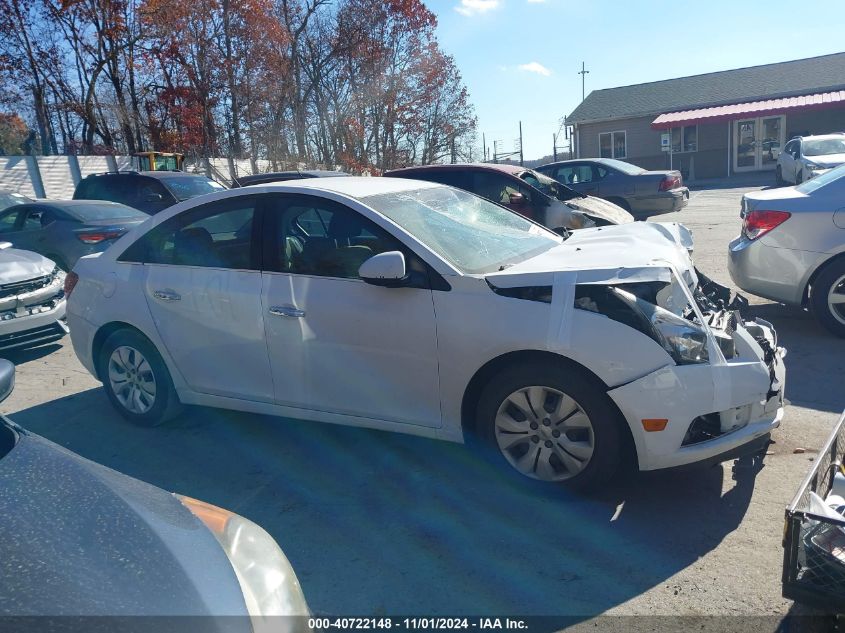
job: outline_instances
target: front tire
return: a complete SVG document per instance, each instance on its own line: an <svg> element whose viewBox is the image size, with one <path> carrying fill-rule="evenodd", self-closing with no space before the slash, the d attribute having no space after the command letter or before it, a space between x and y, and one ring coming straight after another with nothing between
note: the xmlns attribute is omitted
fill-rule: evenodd
<svg viewBox="0 0 845 633"><path fill-rule="evenodd" d="M810 301L813 312L817 319L824 327L837 336L845 338L845 259L840 259L826 266L820 273L812 285Z"/></svg>
<svg viewBox="0 0 845 633"><path fill-rule="evenodd" d="M779 164L776 168L775 174L776 180L776 184L777 186L781 186L785 185L785 182L782 175L782 170Z"/></svg>
<svg viewBox="0 0 845 633"><path fill-rule="evenodd" d="M795 183L796 186L802 183L804 179L803 178L803 171L796 172Z"/></svg>
<svg viewBox="0 0 845 633"><path fill-rule="evenodd" d="M512 366L495 376L482 391L477 410L476 435L496 453L504 465L523 476L549 483L562 484L575 489L594 489L609 481L616 471L626 446L623 428L624 421L601 386L582 369L559 363L547 362Z"/></svg>
<svg viewBox="0 0 845 633"><path fill-rule="evenodd" d="M123 329L110 335L103 345L99 356L98 373L110 401L124 418L136 425L150 427L159 425L177 415L182 410L166 365L152 343L145 337L135 330Z"/></svg>

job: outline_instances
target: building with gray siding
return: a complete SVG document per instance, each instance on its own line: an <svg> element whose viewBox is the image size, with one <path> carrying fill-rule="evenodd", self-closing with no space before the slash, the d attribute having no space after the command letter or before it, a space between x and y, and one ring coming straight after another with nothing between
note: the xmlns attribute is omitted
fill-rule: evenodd
<svg viewBox="0 0 845 633"><path fill-rule="evenodd" d="M567 118L573 134L576 156L580 158L601 157L618 158L648 169L678 168L688 180L729 177L748 172L762 172L774 169L778 153L793 136L845 131L845 52L831 55L593 91Z"/></svg>

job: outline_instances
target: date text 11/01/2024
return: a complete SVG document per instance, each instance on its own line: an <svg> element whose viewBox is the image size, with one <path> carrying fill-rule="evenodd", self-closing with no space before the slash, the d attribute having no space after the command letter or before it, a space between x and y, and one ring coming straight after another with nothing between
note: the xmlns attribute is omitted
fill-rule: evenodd
<svg viewBox="0 0 845 633"><path fill-rule="evenodd" d="M353 618L309 618L309 627L315 630L395 629L422 630L472 629L485 630L520 630L529 628L527 624L523 619L490 617L468 618L424 617L404 618L375 617L357 617Z"/></svg>

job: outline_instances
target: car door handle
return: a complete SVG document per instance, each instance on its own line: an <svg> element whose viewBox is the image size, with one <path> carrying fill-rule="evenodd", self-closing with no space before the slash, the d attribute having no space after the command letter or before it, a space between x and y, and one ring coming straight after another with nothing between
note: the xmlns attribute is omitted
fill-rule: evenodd
<svg viewBox="0 0 845 633"><path fill-rule="evenodd" d="M269 308L269 313L278 316L294 318L300 318L305 316L305 311L291 306L273 306Z"/></svg>
<svg viewBox="0 0 845 633"><path fill-rule="evenodd" d="M157 290L153 292L153 296L157 299L165 301L177 301L181 300L181 295L171 290Z"/></svg>

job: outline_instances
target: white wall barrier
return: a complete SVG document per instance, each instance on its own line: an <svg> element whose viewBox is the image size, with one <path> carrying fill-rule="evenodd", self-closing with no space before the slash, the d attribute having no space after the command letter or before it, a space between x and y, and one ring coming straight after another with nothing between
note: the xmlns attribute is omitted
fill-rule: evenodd
<svg viewBox="0 0 845 633"><path fill-rule="evenodd" d="M125 171L133 169L133 158L128 156L0 156L0 188L37 198L70 199L78 182L88 175L110 171ZM212 158L207 160L193 161L186 159L185 170L194 173L204 173L229 186L233 177L253 174L252 161L244 159ZM273 166L269 160L255 160L256 174L272 171ZM276 166L280 169L307 169L305 165Z"/></svg>

